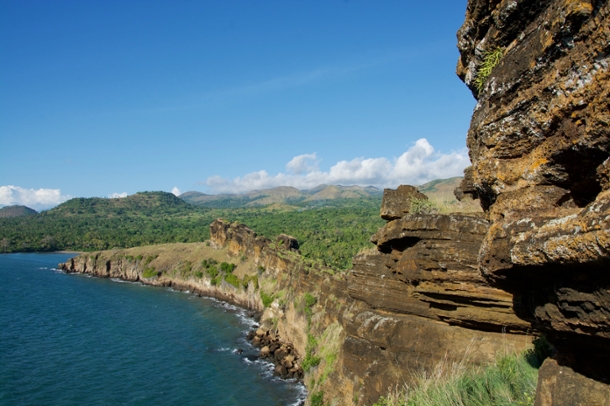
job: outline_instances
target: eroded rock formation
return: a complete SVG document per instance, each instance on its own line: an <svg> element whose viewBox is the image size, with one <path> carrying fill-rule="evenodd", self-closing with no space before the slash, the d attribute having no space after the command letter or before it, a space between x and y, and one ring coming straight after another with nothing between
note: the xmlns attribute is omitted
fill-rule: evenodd
<svg viewBox="0 0 610 406"><path fill-rule="evenodd" d="M481 243L489 228L488 221L478 215L405 214L402 218L390 220L373 238L377 248L354 258L354 268L347 281L349 295L355 301L342 317L346 335L344 346L344 365L346 375L362 380L359 392L363 404L370 404L394 385L410 381L415 373L432 372L442 362L452 363L467 359L472 363L486 364L505 351L521 351L532 341L526 334L531 326L514 315L512 295L499 289L491 287L478 270L477 257Z"/></svg>
<svg viewBox="0 0 610 406"><path fill-rule="evenodd" d="M472 164L457 195L470 194L480 199L490 224L479 253L479 266L484 275L493 285L515 294L515 310L520 317L533 323L559 349L555 362L582 375L580 380L593 379L590 387L610 392L610 316L610 203L609 170L610 136L610 3L606 0L567 0L519 1L469 0L465 23L458 33L459 60L457 72L478 99L467 138ZM477 87L476 79L487 52L501 49L503 56L488 78ZM539 391L537 405L567 404L558 397L550 397ZM560 371L547 366L540 379L549 379L549 371Z"/></svg>

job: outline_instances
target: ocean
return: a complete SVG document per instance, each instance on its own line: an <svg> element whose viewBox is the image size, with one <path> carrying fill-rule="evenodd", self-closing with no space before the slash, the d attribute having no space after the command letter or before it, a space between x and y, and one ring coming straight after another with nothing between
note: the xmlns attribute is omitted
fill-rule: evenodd
<svg viewBox="0 0 610 406"><path fill-rule="evenodd" d="M219 301L169 289L75 274L66 274L56 269L57 264L71 258L71 254L0 254L0 405L298 405L305 397L303 384L282 380L272 375L273 365L257 359L258 351L245 340L245 333L257 325L245 310Z"/></svg>

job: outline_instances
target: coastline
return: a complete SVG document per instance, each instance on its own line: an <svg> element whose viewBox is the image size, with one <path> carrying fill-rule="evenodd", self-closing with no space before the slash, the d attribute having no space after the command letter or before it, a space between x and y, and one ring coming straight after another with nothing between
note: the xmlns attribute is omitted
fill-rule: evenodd
<svg viewBox="0 0 610 406"><path fill-rule="evenodd" d="M256 274L257 270L252 261L237 261L229 255L226 249L211 248L205 243L192 243L188 244L170 244L91 253L83 253L57 265L65 273L80 273L96 277L114 279L156 287L165 287L177 291L187 292L200 297L212 298L244 309L259 325L257 329L249 331L245 337L253 347L260 349L259 358L267 361L274 365L274 374L284 379L295 379L295 382L303 382L302 357L295 345L285 339L265 321L270 317L263 317L265 310L258 287L259 278L253 279L246 286L236 287L225 281L215 285L212 279L197 273L181 273L180 269L187 263L190 268L194 262L206 261L208 256L233 262L236 267L235 273L247 280L252 272ZM145 277L146 270L156 265L163 270L150 277ZM181 255L175 255L177 250Z"/></svg>

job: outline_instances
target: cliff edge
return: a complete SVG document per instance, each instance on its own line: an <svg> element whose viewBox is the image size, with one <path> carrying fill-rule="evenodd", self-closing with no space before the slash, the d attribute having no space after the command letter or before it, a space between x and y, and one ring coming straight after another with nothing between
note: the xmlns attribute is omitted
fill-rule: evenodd
<svg viewBox="0 0 610 406"><path fill-rule="evenodd" d="M479 199L490 223L478 254L478 264L485 278L494 286L513 294L516 314L544 333L558 351L554 359L546 361L541 369L536 405L610 404L610 234L610 3L605 0L545 0L534 2L523 1L469 0L465 22L458 32L459 58L457 72L478 100L471 121L467 142L472 163L456 195L468 194ZM567 395L566 387L582 388Z"/></svg>

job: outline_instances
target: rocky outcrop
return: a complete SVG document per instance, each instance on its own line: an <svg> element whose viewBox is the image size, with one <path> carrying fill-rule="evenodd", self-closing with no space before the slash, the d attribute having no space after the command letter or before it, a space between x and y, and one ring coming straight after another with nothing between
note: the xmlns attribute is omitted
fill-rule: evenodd
<svg viewBox="0 0 610 406"><path fill-rule="evenodd" d="M574 373L562 374L560 386L569 387L569 375L577 387L580 378L596 380L600 385L589 386L610 393L610 278L607 271L610 267L610 192L608 178L610 146L610 3L606 0L579 0L509 1L469 0L465 23L458 33L459 59L457 73L471 89L477 100L467 139L472 166L457 194L469 194L479 199L490 223L479 253L479 265L483 275L495 286L514 294L516 313L546 335L559 352L555 360L562 368L545 365L536 403L542 405L577 404L597 404L593 389L588 402L585 396L576 404L556 396L547 396L552 374L565 367ZM481 80L481 66L486 63L487 52L501 50L501 59L485 80Z"/></svg>
<svg viewBox="0 0 610 406"><path fill-rule="evenodd" d="M217 297L261 312L261 329L250 333L253 344L261 347L261 357L273 362L279 375L289 378L303 377L310 393L324 393L324 399L333 404L371 405L391 387L409 382L416 374L432 371L439 363L468 360L473 363L487 363L506 351L520 351L532 341L526 334L529 324L514 316L512 295L491 287L477 271L476 256L482 239L489 227L488 221L478 215L426 215L410 214L391 221L373 237L377 247L356 257L352 272L338 272L301 257L295 247L297 243L292 237L280 236L275 242L259 236L245 225L217 219L211 226L211 239L208 243L163 245L83 254L62 265L65 271L87 273L102 277L115 277ZM232 262L237 266L232 272L240 282L238 287L206 271L211 260Z"/></svg>
<svg viewBox="0 0 610 406"><path fill-rule="evenodd" d="M381 218L385 220L392 220L401 218L410 211L411 202L413 199L422 200L428 200L427 196L414 187L409 185L401 185L396 189L384 189L380 214Z"/></svg>
<svg viewBox="0 0 610 406"><path fill-rule="evenodd" d="M467 359L474 364L490 363L500 352L524 350L532 339L526 335L531 325L514 315L512 294L492 287L479 272L477 260L481 243L489 228L489 222L479 215L407 214L400 218L389 221L372 239L377 248L354 257L354 268L347 280L348 293L355 302L343 316L346 338L343 346L345 374L355 380L360 404L372 404L391 387L410 382L414 375L432 372L439 364L457 362Z"/></svg>
<svg viewBox="0 0 610 406"><path fill-rule="evenodd" d="M303 370L299 364L300 360L291 343L285 342L277 335L269 329L260 328L250 332L247 337L255 347L261 348L259 356L260 358L269 360L274 363L275 367L274 372L279 376L286 379L302 379L303 375Z"/></svg>

